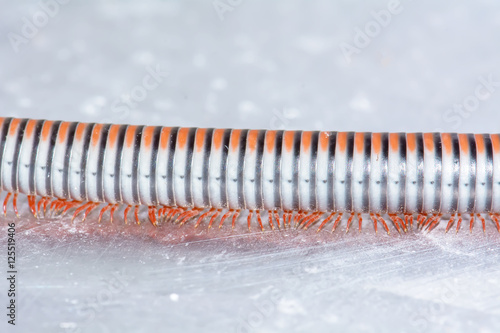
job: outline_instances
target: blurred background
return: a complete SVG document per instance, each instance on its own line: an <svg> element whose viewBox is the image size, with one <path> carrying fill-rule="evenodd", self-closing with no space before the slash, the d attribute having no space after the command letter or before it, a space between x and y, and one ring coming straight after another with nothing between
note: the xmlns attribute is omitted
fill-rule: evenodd
<svg viewBox="0 0 500 333"><path fill-rule="evenodd" d="M0 116L175 126L326 130L499 132L500 82L500 4L494 1L307 1L220 0L198 1L72 1L68 0L0 1ZM369 225L361 233L280 231L248 233L243 227L234 231L182 228L166 225L155 228L149 225L97 224L95 214L83 223L65 217L36 220L25 210L18 222L18 331L61 332L148 332L152 330L194 332L204 331L233 332L317 331L360 332L498 332L500 328L500 237L494 228L445 235L442 226L430 234L414 231L404 235L375 233ZM6 247L6 223L14 218L12 214L0 219L0 238ZM2 304L6 305L6 279L0 281ZM3 317L0 331L14 331Z"/></svg>

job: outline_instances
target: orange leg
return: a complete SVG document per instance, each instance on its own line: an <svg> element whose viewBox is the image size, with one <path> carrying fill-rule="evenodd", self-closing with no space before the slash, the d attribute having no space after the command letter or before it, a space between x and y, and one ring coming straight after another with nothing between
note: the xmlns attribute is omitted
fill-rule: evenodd
<svg viewBox="0 0 500 333"><path fill-rule="evenodd" d="M82 202L74 200L70 202L68 202L63 206L65 206L63 212L62 210L62 215L64 215L69 209L73 208L82 204Z"/></svg>
<svg viewBox="0 0 500 333"><path fill-rule="evenodd" d="M451 228L452 227L456 217L455 218L455 214L452 214L446 228L445 232L447 233Z"/></svg>
<svg viewBox="0 0 500 333"><path fill-rule="evenodd" d="M472 231L474 224L475 219L473 214L470 214L470 233L472 233Z"/></svg>
<svg viewBox="0 0 500 333"><path fill-rule="evenodd" d="M457 227L456 228L456 232L457 234L459 230L462 222L462 217L460 213L458 215Z"/></svg>
<svg viewBox="0 0 500 333"><path fill-rule="evenodd" d="M187 210L188 214L184 216L184 218L180 221L179 226L181 226L192 218L196 217L200 212L199 210L193 209L195 210L188 211Z"/></svg>
<svg viewBox="0 0 500 333"><path fill-rule="evenodd" d="M355 215L356 214L352 213L351 214L349 217L347 222L346 233L347 234L350 228L350 227Z"/></svg>
<svg viewBox="0 0 500 333"><path fill-rule="evenodd" d="M89 215L92 210L99 206L99 203L92 203L87 209L84 213L83 217L82 222L85 221L86 217Z"/></svg>
<svg viewBox="0 0 500 333"><path fill-rule="evenodd" d="M374 229L376 233L378 232L377 227L377 220L374 214L372 213L370 213L370 217L373 222L374 226Z"/></svg>
<svg viewBox="0 0 500 333"><path fill-rule="evenodd" d="M311 225L317 221L322 217L324 213L323 212L319 212L312 218L305 224L304 228L306 231L309 227Z"/></svg>
<svg viewBox="0 0 500 333"><path fill-rule="evenodd" d="M412 215L408 214L404 214L404 218L405 226L408 230L408 226L411 226L410 221L410 216Z"/></svg>
<svg viewBox="0 0 500 333"><path fill-rule="evenodd" d="M185 217L188 216L190 216L192 213L193 212L188 210L186 211L185 211L181 213L177 217L174 221L175 224L178 220L179 221L183 222Z"/></svg>
<svg viewBox="0 0 500 333"><path fill-rule="evenodd" d="M233 210L229 210L229 211L225 213L222 217L219 225L219 229L222 228L224 222L233 212Z"/></svg>
<svg viewBox="0 0 500 333"><path fill-rule="evenodd" d="M437 225L439 225L440 222L442 217L442 214L438 214L433 221L429 226L428 228L428 232L432 231Z"/></svg>
<svg viewBox="0 0 500 333"><path fill-rule="evenodd" d="M204 219L209 215L215 211L215 209L211 208L213 209L211 209L199 216L196 222L195 227L196 228L200 225L203 220Z"/></svg>
<svg viewBox="0 0 500 333"><path fill-rule="evenodd" d="M241 211L240 210L236 210L235 214L233 215L232 222L232 227L234 230L235 226L235 223L237 219L240 214Z"/></svg>
<svg viewBox="0 0 500 333"><path fill-rule="evenodd" d="M343 216L343 213L339 213L339 214L334 222L334 224L331 232L333 233L335 231L339 224Z"/></svg>
<svg viewBox="0 0 500 333"><path fill-rule="evenodd" d="M253 210L250 210L247 219L248 230L250 231L251 227L251 222L253 214Z"/></svg>
<svg viewBox="0 0 500 333"><path fill-rule="evenodd" d="M6 216L7 212L7 208L8 202L12 194L12 193L8 192L4 200L3 207L4 216Z"/></svg>
<svg viewBox="0 0 500 333"><path fill-rule="evenodd" d="M287 224L288 216L289 213L286 211L284 211L283 214L283 228L286 228Z"/></svg>
<svg viewBox="0 0 500 333"><path fill-rule="evenodd" d="M60 202L55 209L54 212L55 213L59 215L60 213L64 208L65 207L71 202L64 200Z"/></svg>
<svg viewBox="0 0 500 333"><path fill-rule="evenodd" d="M178 208L176 209L175 209L172 215L172 218L170 219L174 219L174 221L180 217L180 215L188 211L183 208Z"/></svg>
<svg viewBox="0 0 500 333"><path fill-rule="evenodd" d="M168 221L172 219L179 211L178 209L170 209L172 210L168 211L165 217L165 220Z"/></svg>
<svg viewBox="0 0 500 333"><path fill-rule="evenodd" d="M73 221L79 213L87 208L87 207L92 206L93 203L89 202L82 204L81 206L76 209L73 215L72 220ZM43 197L42 200L44 200Z"/></svg>
<svg viewBox="0 0 500 333"><path fill-rule="evenodd" d="M295 216L293 222L295 227L297 227L298 222L301 220L304 214L303 213L300 209L297 214Z"/></svg>
<svg viewBox="0 0 500 333"><path fill-rule="evenodd" d="M113 223L113 217L115 212L118 207L118 206L119 205L115 204L111 207L110 214L110 223Z"/></svg>
<svg viewBox="0 0 500 333"><path fill-rule="evenodd" d="M268 218L269 224L274 231L273 219L273 216L272 211L268 211Z"/></svg>
<svg viewBox="0 0 500 333"><path fill-rule="evenodd" d="M101 209L98 220L99 224L100 223L102 219L103 215L107 210L111 208L112 204L109 204L105 206Z"/></svg>
<svg viewBox="0 0 500 333"><path fill-rule="evenodd" d="M127 206L124 211L124 218L125 224L128 224L127 218L128 214L132 207L131 205L127 205Z"/></svg>
<svg viewBox="0 0 500 333"><path fill-rule="evenodd" d="M399 219L399 220L402 226L403 226L403 229L406 233L408 229L407 226L408 224L405 217L403 216L405 218L402 218L398 215L395 216Z"/></svg>
<svg viewBox="0 0 500 333"><path fill-rule="evenodd" d="M277 222L278 228L279 230L280 228L280 219L279 215L277 211L274 211L274 216Z"/></svg>
<svg viewBox="0 0 500 333"><path fill-rule="evenodd" d="M327 223L334 217L336 213L334 212L333 212L324 220L323 220L319 227L318 226L317 232L320 232Z"/></svg>
<svg viewBox="0 0 500 333"><path fill-rule="evenodd" d="M140 225L139 214L139 207L137 204L134 208L134 215L136 223L136 224Z"/></svg>
<svg viewBox="0 0 500 333"><path fill-rule="evenodd" d="M386 221L382 218L380 214L376 214L376 216L379 222L381 222L381 223L383 227L387 233L389 235L390 235L390 231L387 224L386 225Z"/></svg>
<svg viewBox="0 0 500 333"><path fill-rule="evenodd" d="M486 222L484 218L481 214L478 213L477 216L481 221L482 222L483 232L485 232L486 224Z"/></svg>
<svg viewBox="0 0 500 333"><path fill-rule="evenodd" d="M19 217L18 209L17 204L18 193L15 193L13 197L13 203L14 211L17 217Z"/></svg>
<svg viewBox="0 0 500 333"><path fill-rule="evenodd" d="M47 212L48 206L50 202L51 198L50 197L46 197L46 199L43 204L44 217L46 213Z"/></svg>
<svg viewBox="0 0 500 333"><path fill-rule="evenodd" d="M405 223L398 215L394 215L394 217L396 220L397 221L400 223L401 223L402 229L403 227L404 232L407 232L407 228Z"/></svg>
<svg viewBox="0 0 500 333"><path fill-rule="evenodd" d="M59 204L61 200L57 198L55 199L51 202L49 207L49 211L53 211L58 204Z"/></svg>
<svg viewBox="0 0 500 333"><path fill-rule="evenodd" d="M158 209L158 218L161 219L165 214L167 208L165 207L167 206L162 206L162 207Z"/></svg>
<svg viewBox="0 0 500 333"><path fill-rule="evenodd" d="M426 215L422 214L418 214L418 218L417 219L418 223L417 224L417 228L420 228L425 221L426 219Z"/></svg>
<svg viewBox="0 0 500 333"><path fill-rule="evenodd" d="M40 211L42 204L45 199L45 197L42 197L38 202L36 212L37 210L37 214L40 214Z"/></svg>
<svg viewBox="0 0 500 333"><path fill-rule="evenodd" d="M28 204L31 211L33 215L33 216L37 217L36 206L36 196L32 195L28 195L27 197L28 201Z"/></svg>
<svg viewBox="0 0 500 333"><path fill-rule="evenodd" d="M305 224L316 216L317 216L318 212L314 212L314 213L307 215L301 220L298 227L299 229L304 227Z"/></svg>
<svg viewBox="0 0 500 333"><path fill-rule="evenodd" d="M389 216L396 228L399 234L400 233L401 233L400 227L398 222L394 217L394 215L390 214Z"/></svg>
<svg viewBox="0 0 500 333"><path fill-rule="evenodd" d="M291 227L293 215L293 212L291 211L289 211L288 220L288 227Z"/></svg>
<svg viewBox="0 0 500 333"><path fill-rule="evenodd" d="M309 213L305 212L300 218L298 222L295 226L297 227L295 228L301 228L304 224L304 223L308 221L309 219L310 218L316 214L314 213Z"/></svg>
<svg viewBox="0 0 500 333"><path fill-rule="evenodd" d="M149 219L151 222L153 226L157 226L156 211L156 207L154 206L149 206L148 209L148 213Z"/></svg>
<svg viewBox="0 0 500 333"><path fill-rule="evenodd" d="M494 222L499 233L500 233L500 229L499 216L496 214L494 214L490 213L490 216L493 221Z"/></svg>
<svg viewBox="0 0 500 333"><path fill-rule="evenodd" d="M262 223L262 219L260 213L260 211L259 210L255 210L256 214L257 220L261 229L261 231L264 231L264 228ZM274 227L271 228L274 229Z"/></svg>
<svg viewBox="0 0 500 333"><path fill-rule="evenodd" d="M209 226L208 227L209 229L213 227L212 226L213 223L219 215L220 215L221 211L219 208L216 212L211 218L209 222Z"/></svg>

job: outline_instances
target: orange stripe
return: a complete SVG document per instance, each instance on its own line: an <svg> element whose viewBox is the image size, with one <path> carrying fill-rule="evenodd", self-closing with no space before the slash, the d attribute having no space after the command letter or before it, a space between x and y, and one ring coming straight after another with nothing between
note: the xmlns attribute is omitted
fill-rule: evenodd
<svg viewBox="0 0 500 333"><path fill-rule="evenodd" d="M271 154L275 146L276 135L276 131L272 130L270 130L266 132L266 138L265 138L267 150Z"/></svg>
<svg viewBox="0 0 500 333"><path fill-rule="evenodd" d="M407 146L409 151L414 152L416 149L416 134L414 133L408 133L406 136L407 142Z"/></svg>
<svg viewBox="0 0 500 333"><path fill-rule="evenodd" d="M459 137L460 149L464 154L468 154L469 153L469 149L468 136L465 134L460 134L458 135Z"/></svg>
<svg viewBox="0 0 500 333"><path fill-rule="evenodd" d="M319 141L320 149L323 151L327 151L329 144L329 138L330 134L329 132L321 131L319 135Z"/></svg>
<svg viewBox="0 0 500 333"><path fill-rule="evenodd" d="M125 138L126 146L127 148L131 148L135 138L135 132L137 128L137 126L133 125L131 125L127 127Z"/></svg>
<svg viewBox="0 0 500 333"><path fill-rule="evenodd" d="M389 134L389 138L390 146L392 151L397 151L399 148L399 134L397 133L391 133Z"/></svg>
<svg viewBox="0 0 500 333"><path fill-rule="evenodd" d="M491 134L490 137L491 137L493 149L496 154L500 153L500 135L496 134Z"/></svg>
<svg viewBox="0 0 500 333"><path fill-rule="evenodd" d="M305 131L303 132L302 133L301 141L302 145L302 148L304 152L308 152L310 150L311 146L312 132L310 131Z"/></svg>
<svg viewBox="0 0 500 333"><path fill-rule="evenodd" d="M10 136L14 135L20 122L20 119L16 118L14 118L11 122L9 130L9 136Z"/></svg>
<svg viewBox="0 0 500 333"><path fill-rule="evenodd" d="M479 134L475 134L475 137L477 150L479 153L484 154L485 150L485 146L484 139L483 135Z"/></svg>
<svg viewBox="0 0 500 333"><path fill-rule="evenodd" d="M67 138L69 126L71 124L68 122L62 122L60 127L59 130L58 135L59 143L64 143Z"/></svg>
<svg viewBox="0 0 500 333"><path fill-rule="evenodd" d="M381 140L381 133L373 133L372 136L372 144L373 150L375 154L380 154L381 150L382 143Z"/></svg>
<svg viewBox="0 0 500 333"><path fill-rule="evenodd" d="M212 143L215 149L218 150L221 148L223 140L224 129L216 129L213 134Z"/></svg>
<svg viewBox="0 0 500 333"><path fill-rule="evenodd" d="M178 132L177 139L178 145L180 149L182 149L186 146L187 142L188 135L189 131L189 128L180 128Z"/></svg>
<svg viewBox="0 0 500 333"><path fill-rule="evenodd" d="M85 129L88 125L87 123L79 123L77 126L75 134L75 139L78 140L82 140Z"/></svg>
<svg viewBox="0 0 500 333"><path fill-rule="evenodd" d="M146 148L150 148L152 143L153 136L155 128L155 126L148 126L144 128L143 133L143 139L144 145Z"/></svg>
<svg viewBox="0 0 500 333"><path fill-rule="evenodd" d="M443 146L446 153L446 154L450 155L452 152L452 138L450 133L442 133L441 136L442 146Z"/></svg>
<svg viewBox="0 0 500 333"><path fill-rule="evenodd" d="M119 128L120 128L120 125L112 125L109 130L108 136L108 140L109 146L114 147L117 140Z"/></svg>
<svg viewBox="0 0 500 333"><path fill-rule="evenodd" d="M4 124L3 123L5 119L4 117L0 117L0 126Z"/></svg>
<svg viewBox="0 0 500 333"><path fill-rule="evenodd" d="M171 130L171 128L169 127L163 127L161 132L160 139L160 145L161 149L166 149L168 145L169 138Z"/></svg>
<svg viewBox="0 0 500 333"><path fill-rule="evenodd" d="M257 139L259 131L257 130L251 130L248 132L247 139L248 149L251 151L255 151L257 144Z"/></svg>
<svg viewBox="0 0 500 333"><path fill-rule="evenodd" d="M285 144L285 148L287 152L289 152L293 149L295 131L285 131L284 134L283 139Z"/></svg>
<svg viewBox="0 0 500 333"><path fill-rule="evenodd" d="M28 136L26 137L30 139L33 134L35 127L37 121L35 120L29 120L26 127L24 135Z"/></svg>
<svg viewBox="0 0 500 333"><path fill-rule="evenodd" d="M339 132L337 136L337 144L339 148L340 152L345 152L345 151L347 147L347 132Z"/></svg>
<svg viewBox="0 0 500 333"><path fill-rule="evenodd" d="M101 130L103 126L102 124L96 124L93 129L91 141L92 146L96 146L98 144L100 136L101 136Z"/></svg>
<svg viewBox="0 0 500 333"><path fill-rule="evenodd" d="M230 139L230 143L231 149L233 152L236 151L239 145L239 141L241 133L241 130L237 129L236 130L232 130Z"/></svg>
<svg viewBox="0 0 500 333"><path fill-rule="evenodd" d="M364 148L364 133L362 132L357 132L356 131L354 140L355 142L355 146L358 153L362 153Z"/></svg>
<svg viewBox="0 0 500 333"><path fill-rule="evenodd" d="M199 128L198 130L197 128L195 142L196 148L198 152L202 151L204 145L205 139L206 129L204 128Z"/></svg>
<svg viewBox="0 0 500 333"><path fill-rule="evenodd" d="M49 134L50 134L50 130L53 124L53 121L46 120L42 128L42 140L44 141L48 140Z"/></svg>
<svg viewBox="0 0 500 333"><path fill-rule="evenodd" d="M434 144L433 133L424 133L423 135L424 141L424 145L426 149L431 151L434 150Z"/></svg>

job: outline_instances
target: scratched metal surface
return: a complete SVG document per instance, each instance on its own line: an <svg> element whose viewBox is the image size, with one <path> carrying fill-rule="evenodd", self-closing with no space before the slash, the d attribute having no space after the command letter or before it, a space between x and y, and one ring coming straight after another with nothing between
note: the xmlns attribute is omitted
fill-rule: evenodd
<svg viewBox="0 0 500 333"><path fill-rule="evenodd" d="M388 131L424 131L499 132L500 70L498 40L500 36L500 5L493 1L462 2L402 1L396 7L389 1L371 1L369 5L344 1L143 1L71 2L57 6L44 22L41 2L22 3L2 0L0 16L0 115L56 119L187 126ZM97 224L95 214L84 222L55 217L39 220L29 216L24 203L21 219L10 214L0 219L0 245L6 247L6 222L17 219L18 303L18 331L59 332L149 332L153 329L188 332L210 331L247 332L304 331L375 332L498 332L500 328L500 237L494 228L445 235L442 226L430 234L413 231L405 235L376 233L368 225L359 233L301 231L247 232L245 228L214 230L143 225ZM391 9L395 12L363 43L357 29L377 28L374 12ZM157 87L139 96L143 79L150 71L158 70ZM4 278L0 278L1 309L5 306L7 285ZM357 48L350 60L342 53L347 44ZM11 332L2 313L0 331ZM0 261L1 271L6 271L5 248ZM28 28L35 15L39 27Z"/></svg>

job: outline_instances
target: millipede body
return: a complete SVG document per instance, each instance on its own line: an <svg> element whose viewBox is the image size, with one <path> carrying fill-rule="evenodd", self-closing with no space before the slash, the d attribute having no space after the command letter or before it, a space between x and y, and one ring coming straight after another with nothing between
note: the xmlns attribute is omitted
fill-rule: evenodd
<svg viewBox="0 0 500 333"><path fill-rule="evenodd" d="M446 230L455 225L459 230L463 215L467 216L471 230L475 220L480 220L485 229L485 218L493 221L500 232L500 134L413 133L382 133L217 129L101 124L10 118L0 118L0 187L5 192L4 213L11 197L17 214L17 194L27 194L29 206L33 214L40 216L50 210L65 213L72 209L74 218L80 213L86 216L99 206L99 220L108 209L112 218L115 211L123 208L124 219L132 212L139 223L139 209L144 206L152 223L156 225L162 218L182 224L195 220L197 226L204 221L221 226L228 219L235 224L242 213L247 214L248 227L255 221L261 227L308 227L314 224L321 230L330 221L335 229L343 219L347 220L347 231L355 218L361 228L363 216L369 216L376 230L379 222L388 233L387 220L400 232L414 225L431 230L446 216L450 216Z"/></svg>

